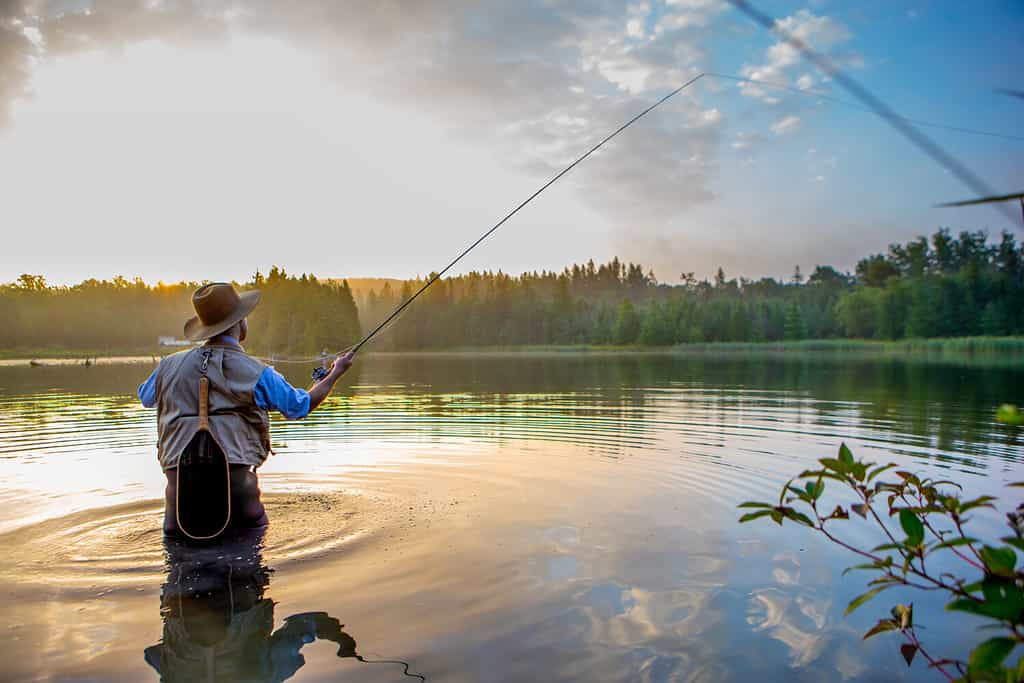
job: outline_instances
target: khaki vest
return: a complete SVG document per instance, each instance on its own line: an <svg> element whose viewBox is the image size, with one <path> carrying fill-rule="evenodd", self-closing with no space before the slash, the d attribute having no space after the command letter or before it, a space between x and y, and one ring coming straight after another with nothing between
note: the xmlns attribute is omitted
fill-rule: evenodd
<svg viewBox="0 0 1024 683"><path fill-rule="evenodd" d="M161 361L157 375L158 441L158 458L163 469L176 467L183 451L198 430L198 389L204 350L211 351L206 373L209 380L209 430L231 464L259 466L264 462L270 449L268 413L256 405L253 390L266 366L235 347L208 344L166 357Z"/></svg>

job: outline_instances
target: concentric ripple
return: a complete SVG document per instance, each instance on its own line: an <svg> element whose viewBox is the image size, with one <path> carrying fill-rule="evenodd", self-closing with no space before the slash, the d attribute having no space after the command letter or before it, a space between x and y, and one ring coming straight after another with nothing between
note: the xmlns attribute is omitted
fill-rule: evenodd
<svg viewBox="0 0 1024 683"><path fill-rule="evenodd" d="M162 530L162 501L143 501L109 507L92 509L20 528L0 536L0 570L9 582L50 587L113 589L160 577L164 573L165 557ZM364 518L359 497L334 493L304 493L293 495L269 494L264 499L273 523L268 527L262 546L263 559L270 567L282 567L289 564L327 555L355 542L371 533Z"/></svg>

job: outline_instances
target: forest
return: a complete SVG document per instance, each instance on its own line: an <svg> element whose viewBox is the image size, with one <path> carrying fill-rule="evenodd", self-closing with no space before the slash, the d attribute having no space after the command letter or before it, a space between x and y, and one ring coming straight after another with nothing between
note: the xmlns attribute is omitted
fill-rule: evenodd
<svg viewBox="0 0 1024 683"><path fill-rule="evenodd" d="M680 274L681 284L662 284L643 265L619 261L571 265L560 272L533 272L514 276L499 272L472 272L438 281L374 342L377 350L444 349L470 347L564 345L622 345L667 346L691 343L853 338L887 340L915 338L1024 335L1024 247L1005 231L994 242L983 232L941 230L860 259L852 274L819 264L806 276L798 266L788 280L731 278L720 268L713 280L699 280L690 273ZM88 280L73 286L50 286L41 275L27 275L0 287L0 349L30 351L64 349L103 352L152 351L159 336L180 336L183 322L191 313L190 294L200 283L148 284L139 279ZM265 275L258 272L239 288L260 288L264 297L251 318L248 349L264 354L312 354L323 348L336 349L358 339L361 331L371 329L426 280L370 280L371 285L353 289L346 280L322 280L311 274L292 275L275 266Z"/></svg>
<svg viewBox="0 0 1024 683"><path fill-rule="evenodd" d="M23 274L16 283L0 286L0 318L7 322L0 329L0 349L37 355L42 351L80 351L93 355L116 353L156 353L158 337L182 338L184 321L192 315L191 294L201 283L189 282L148 285L140 279L128 280L120 277L107 281L89 280L73 286L48 286L43 276ZM312 354L326 347L334 348L339 341L358 337L360 330L355 302L347 284L320 280L312 275L291 276L275 266L265 275L258 272L246 283L233 283L240 289L259 288L262 300L249 319L249 337L245 347L252 352L269 355L275 352Z"/></svg>
<svg viewBox="0 0 1024 683"><path fill-rule="evenodd" d="M683 273L677 285L664 285L640 265L613 259L610 263L574 265L559 272L526 273L515 278L500 272L471 273L437 282L387 333L378 346L396 349L446 348L464 346L575 344L660 346L709 342L751 342L835 338L890 339L1024 334L1024 249L1010 233L1002 233L998 242L990 242L984 232L939 230L930 237L890 246L887 253L862 257L852 275L821 264L805 277L798 266L789 280L729 278L720 267L712 281L695 279L692 273ZM358 295L364 329L373 326L423 282L414 280Z"/></svg>

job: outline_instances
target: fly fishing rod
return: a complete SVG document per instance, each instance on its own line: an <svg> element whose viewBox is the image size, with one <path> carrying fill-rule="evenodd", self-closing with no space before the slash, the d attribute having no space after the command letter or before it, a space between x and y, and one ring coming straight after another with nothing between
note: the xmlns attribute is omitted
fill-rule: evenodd
<svg viewBox="0 0 1024 683"><path fill-rule="evenodd" d="M465 249L441 270L429 278L418 290L399 306L387 317L357 343L348 349L347 352L355 353L400 314L428 288L475 248L549 187L615 137L662 104L703 77L705 73L700 73L645 109L623 124L559 172L513 209Z"/></svg>
<svg viewBox="0 0 1024 683"><path fill-rule="evenodd" d="M341 351L338 355L349 353L354 354L396 318L433 284L443 276L475 248L548 188L603 146L646 115L703 77L705 73L700 73L658 100L623 124L555 175L509 212L438 272L433 275L413 294L402 303L371 331L355 344ZM306 362L321 360L321 356L311 359L273 359L277 362Z"/></svg>
<svg viewBox="0 0 1024 683"><path fill-rule="evenodd" d="M1020 140L1018 136L944 125L900 116L865 88L848 76L829 59L813 50L804 42L785 30L773 19L744 0L728 0L732 5L755 21L776 34L863 103L859 106L812 90L791 88L785 85L713 72L701 72L630 119L560 171L498 221L438 272L428 278L419 289L405 300L358 342L335 354L355 353L392 322L433 284L441 278L475 248L548 188L607 143L652 111L702 78L720 78L787 90L799 94L821 97L844 105L857 107L874 113L886 121L940 165L973 190L991 194L985 183L945 150L915 128L914 124L944 129L957 132ZM277 358L266 359L278 363L307 363L319 361L325 365L313 372L315 380L323 377L317 371L326 372L326 353L316 357L299 359Z"/></svg>

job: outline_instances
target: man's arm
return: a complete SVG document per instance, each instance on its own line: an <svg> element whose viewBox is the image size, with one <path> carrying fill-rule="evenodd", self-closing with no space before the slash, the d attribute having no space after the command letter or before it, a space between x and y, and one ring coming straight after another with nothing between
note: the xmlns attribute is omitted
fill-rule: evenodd
<svg viewBox="0 0 1024 683"><path fill-rule="evenodd" d="M138 398L144 407L151 408L155 406L157 398L156 391L156 385L159 365L150 375L145 382L140 385L137 391Z"/></svg>
<svg viewBox="0 0 1024 683"><path fill-rule="evenodd" d="M341 377L351 366L353 362L354 352L350 352L342 356L338 356L335 360L331 370L324 378L311 387L308 393L310 400L309 413L318 407L331 392L335 384Z"/></svg>
<svg viewBox="0 0 1024 683"><path fill-rule="evenodd" d="M257 405L264 410L276 409L287 419L301 419L318 407L329 394L337 381L352 364L352 353L337 359L328 375L309 390L298 389L289 384L285 378L273 368L269 367L264 370L254 389L254 398Z"/></svg>

